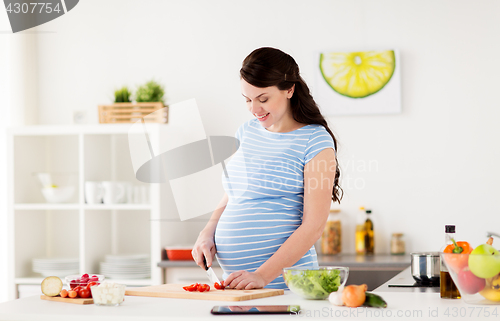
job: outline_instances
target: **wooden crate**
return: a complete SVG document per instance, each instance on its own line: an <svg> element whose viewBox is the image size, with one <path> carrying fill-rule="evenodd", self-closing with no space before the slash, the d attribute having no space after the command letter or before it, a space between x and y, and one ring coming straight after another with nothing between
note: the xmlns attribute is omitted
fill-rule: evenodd
<svg viewBox="0 0 500 321"><path fill-rule="evenodd" d="M143 102L139 103L116 103L109 105L99 105L99 123L133 123L142 119L143 117L145 122L164 123L168 123L168 106L164 106L162 102ZM163 111L157 111L164 108L166 109Z"/></svg>

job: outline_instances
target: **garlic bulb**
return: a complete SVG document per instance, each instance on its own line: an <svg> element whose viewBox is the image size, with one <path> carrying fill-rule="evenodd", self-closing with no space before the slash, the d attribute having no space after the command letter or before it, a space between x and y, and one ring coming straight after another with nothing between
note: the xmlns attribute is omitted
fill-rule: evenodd
<svg viewBox="0 0 500 321"><path fill-rule="evenodd" d="M329 302L334 305L339 306L343 306L344 304L342 300L342 293L344 289L344 285L340 286L336 292L334 292L330 293L329 298Z"/></svg>

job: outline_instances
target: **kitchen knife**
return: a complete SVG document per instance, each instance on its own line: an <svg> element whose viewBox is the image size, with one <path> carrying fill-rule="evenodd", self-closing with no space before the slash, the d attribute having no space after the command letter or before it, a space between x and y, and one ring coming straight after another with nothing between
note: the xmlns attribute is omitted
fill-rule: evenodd
<svg viewBox="0 0 500 321"><path fill-rule="evenodd" d="M204 267L206 271L208 277L211 283L211 286L214 286L215 282L216 283L220 284L220 282L218 278L212 268L207 267L206 259L204 256L203 260L204 263Z"/></svg>

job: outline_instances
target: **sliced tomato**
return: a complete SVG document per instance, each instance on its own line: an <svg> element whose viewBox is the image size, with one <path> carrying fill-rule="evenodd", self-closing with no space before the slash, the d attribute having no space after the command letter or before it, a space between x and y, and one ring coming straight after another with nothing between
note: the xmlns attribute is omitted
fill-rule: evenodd
<svg viewBox="0 0 500 321"><path fill-rule="evenodd" d="M220 284L216 282L214 283L214 287L215 289L224 290L225 286L224 285L224 281L221 281Z"/></svg>
<svg viewBox="0 0 500 321"><path fill-rule="evenodd" d="M205 292L210 290L210 286L207 284L201 284L200 286L199 284L198 291L201 292Z"/></svg>
<svg viewBox="0 0 500 321"><path fill-rule="evenodd" d="M187 291L193 292L198 290L199 284L197 283L193 284L192 284L188 286L184 286L183 289Z"/></svg>

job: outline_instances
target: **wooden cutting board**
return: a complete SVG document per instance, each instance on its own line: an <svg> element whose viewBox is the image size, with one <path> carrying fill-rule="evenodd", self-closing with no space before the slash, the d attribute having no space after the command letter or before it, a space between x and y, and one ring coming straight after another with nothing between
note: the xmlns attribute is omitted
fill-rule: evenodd
<svg viewBox="0 0 500 321"><path fill-rule="evenodd" d="M89 304L93 304L94 302L92 298L63 298L59 296L54 297L50 297L45 295L41 295L40 298L43 300L53 301L60 302L78 304L83 304L81 305Z"/></svg>
<svg viewBox="0 0 500 321"><path fill-rule="evenodd" d="M189 292L184 290L183 287L187 284L163 284L165 285L131 288L127 288L125 294L131 296L161 297L168 298L177 298L190 299L209 300L232 301L241 301L267 297L281 295L285 294L283 289L263 289L241 290L230 289L222 290L213 289L213 287L207 292Z"/></svg>

